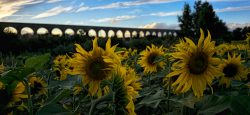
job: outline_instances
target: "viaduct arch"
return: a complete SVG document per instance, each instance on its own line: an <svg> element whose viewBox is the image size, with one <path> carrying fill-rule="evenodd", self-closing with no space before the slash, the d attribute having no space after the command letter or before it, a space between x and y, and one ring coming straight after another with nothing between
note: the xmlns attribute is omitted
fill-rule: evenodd
<svg viewBox="0 0 250 115"><path fill-rule="evenodd" d="M107 36L105 37L115 36L123 38L132 38L136 36L138 37L142 37L150 35L153 35L157 37L163 37L167 35L173 36L177 36L179 31L180 30L168 29L154 29L134 28L114 27L89 26L73 25L66 25L52 24L32 23L28 23L8 22L0 22L0 32L1 34L4 30L4 29L8 27L15 28L18 36L22 36L22 34L21 32L23 28L31 28L33 31L33 35L36 35L40 33L38 32L42 29L46 30L46 34L52 35L52 31L55 29L59 29L62 33L62 35L66 35L70 33L67 33L67 31L71 30L71 33L76 34L80 33L87 36L92 36L88 34L91 32L89 31L95 31L95 35L91 35L93 36L102 37ZM110 31L111 32L113 31L112 35L110 35ZM118 32L119 34L119 35L117 34ZM101 32L102 34L99 33Z"/></svg>

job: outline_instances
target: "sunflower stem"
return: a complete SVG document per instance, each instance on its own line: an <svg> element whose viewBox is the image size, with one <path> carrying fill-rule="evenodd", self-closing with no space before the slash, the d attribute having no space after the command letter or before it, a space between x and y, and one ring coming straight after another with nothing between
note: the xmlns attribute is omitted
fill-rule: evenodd
<svg viewBox="0 0 250 115"><path fill-rule="evenodd" d="M183 104L181 107L181 115L186 115L184 114L185 112L185 106ZM182 99L185 98L185 93L182 94Z"/></svg>
<svg viewBox="0 0 250 115"><path fill-rule="evenodd" d="M167 111L170 112L170 106L169 108L170 104L170 97L171 89L171 85L172 79L169 79L168 84L169 84L168 87L168 91L167 100L168 98L167 105ZM169 72L167 73L169 73L171 69L170 70L171 66L170 68L171 64L169 62L168 64L168 68Z"/></svg>
<svg viewBox="0 0 250 115"><path fill-rule="evenodd" d="M29 111L29 115L33 115L33 106L31 96L31 90L28 82L25 78L24 82L27 88L28 98L28 105Z"/></svg>
<svg viewBox="0 0 250 115"><path fill-rule="evenodd" d="M148 75L148 82L150 89L151 87L150 75Z"/></svg>
<svg viewBox="0 0 250 115"><path fill-rule="evenodd" d="M90 103L92 103L91 106L89 113L89 115L93 115L94 113L94 109L96 108L97 104L101 103L100 102L110 99L107 97L113 96L113 92L110 92L110 93L95 100Z"/></svg>
<svg viewBox="0 0 250 115"><path fill-rule="evenodd" d="M168 105L167 109L168 113L170 110L170 106L169 108L170 104L170 95L171 91L170 93L171 89L171 80L170 78L168 85L169 83L168 87L168 91L167 100L168 98L167 105Z"/></svg>

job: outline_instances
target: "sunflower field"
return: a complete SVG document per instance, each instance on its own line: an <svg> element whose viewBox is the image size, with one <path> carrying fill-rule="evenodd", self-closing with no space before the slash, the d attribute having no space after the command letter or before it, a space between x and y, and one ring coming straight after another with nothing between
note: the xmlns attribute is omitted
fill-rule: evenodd
<svg viewBox="0 0 250 115"><path fill-rule="evenodd" d="M177 41L170 43L168 47L156 43L148 42L145 49L132 47L128 48L122 47L118 44L114 44L114 38L110 38L105 41L101 47L100 43L102 38L95 38L89 42L90 47L87 47L82 44L75 43L71 50L66 50L59 55L52 55L51 52L34 54L27 53L20 56L1 56L0 75L0 115L74 115L175 115L250 115L250 33L247 34L247 40L228 43L217 44L213 41L209 31L204 32L201 28L197 43L190 38L180 38Z"/></svg>

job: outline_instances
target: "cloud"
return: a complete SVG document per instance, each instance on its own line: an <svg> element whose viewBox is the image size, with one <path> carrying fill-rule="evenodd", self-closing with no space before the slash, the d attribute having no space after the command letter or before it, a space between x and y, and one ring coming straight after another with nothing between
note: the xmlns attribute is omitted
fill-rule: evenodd
<svg viewBox="0 0 250 115"><path fill-rule="evenodd" d="M47 0L47 3L54 3L59 2L64 0Z"/></svg>
<svg viewBox="0 0 250 115"><path fill-rule="evenodd" d="M36 19L43 18L53 16L58 15L62 13L64 13L71 12L73 9L73 7L69 6L71 7L66 7L59 6L55 7L51 9L37 15L31 18Z"/></svg>
<svg viewBox="0 0 250 115"><path fill-rule="evenodd" d="M94 19L90 21L93 21L91 22L103 23L104 22L117 23L121 21L130 20L136 18L136 16L132 15L122 15L124 16L119 16L111 18Z"/></svg>
<svg viewBox="0 0 250 115"><path fill-rule="evenodd" d="M75 11L78 12L85 11L90 9L90 7L85 6L81 6L80 8Z"/></svg>
<svg viewBox="0 0 250 115"><path fill-rule="evenodd" d="M110 4L99 6L91 7L87 6L83 6L78 9L77 12L89 10L99 10L106 9L121 8L127 8L133 6L147 5L150 4L157 4L168 3L180 1L182 0L133 0L135 1L121 2L115 2Z"/></svg>
<svg viewBox="0 0 250 115"><path fill-rule="evenodd" d="M176 24L172 24L168 25L165 23L160 23L155 22L141 26L138 27L140 28L155 29L179 29L179 26Z"/></svg>
<svg viewBox="0 0 250 115"><path fill-rule="evenodd" d="M183 14L182 13L182 11L176 11L172 12L161 12L155 13L151 13L150 16L158 16L162 17L169 16L175 16Z"/></svg>
<svg viewBox="0 0 250 115"><path fill-rule="evenodd" d="M231 31L237 28L243 28L247 26L248 27L250 27L250 23L246 23L242 24L238 23L229 23L227 24L226 24L230 31Z"/></svg>
<svg viewBox="0 0 250 115"><path fill-rule="evenodd" d="M143 12L143 10L139 9L135 9L127 13L132 14L137 14Z"/></svg>
<svg viewBox="0 0 250 115"><path fill-rule="evenodd" d="M15 13L21 10L24 6L28 5L37 4L43 2L43 0L1 0L0 3L0 19L2 19L6 17L14 15Z"/></svg>
<svg viewBox="0 0 250 115"><path fill-rule="evenodd" d="M219 9L215 9L216 12L228 12L239 11L250 10L250 6L241 6L239 7L228 7Z"/></svg>

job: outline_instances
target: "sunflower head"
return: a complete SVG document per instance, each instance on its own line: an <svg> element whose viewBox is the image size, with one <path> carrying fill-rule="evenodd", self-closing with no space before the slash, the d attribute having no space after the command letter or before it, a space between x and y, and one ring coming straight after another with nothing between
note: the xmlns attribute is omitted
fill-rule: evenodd
<svg viewBox="0 0 250 115"><path fill-rule="evenodd" d="M28 97L25 93L24 95L25 89L25 87L22 82L14 82L10 84L4 86L4 88L0 89L0 110L1 114L7 114L14 110L12 109L16 107L16 103L19 102Z"/></svg>
<svg viewBox="0 0 250 115"><path fill-rule="evenodd" d="M53 69L55 73L55 74L59 80L65 80L67 78L67 74L71 74L70 73L72 69L70 65L69 60L67 55L60 55L56 57L53 62L54 62Z"/></svg>
<svg viewBox="0 0 250 115"><path fill-rule="evenodd" d="M176 94L187 92L191 87L195 96L199 97L203 96L203 93L206 88L206 85L211 85L212 82L215 77L215 76L219 76L221 74L219 70L216 66L218 65L220 61L218 58L214 58L213 55L215 52L215 42L211 41L211 37L209 32L208 30L208 35L205 39L203 30L201 30L200 29L201 33L197 46L191 39L185 37L185 41L181 41L179 45L176 45L176 52L172 53L172 60L176 60L175 61L172 66L172 72L167 75L166 77L176 77L177 75L177 80L171 85L173 86ZM184 44L187 47L183 48Z"/></svg>
<svg viewBox="0 0 250 115"><path fill-rule="evenodd" d="M117 54L120 58L121 56L121 60L124 60L128 58L129 57L129 53L127 49L125 48L120 48L118 52L117 50L118 54Z"/></svg>
<svg viewBox="0 0 250 115"><path fill-rule="evenodd" d="M189 71L191 74L202 74L205 70L206 72L206 70L208 66L209 60L208 61L208 56L205 52L201 51L197 51L197 52L192 53L190 57L190 59L188 63Z"/></svg>
<svg viewBox="0 0 250 115"><path fill-rule="evenodd" d="M228 88L230 85L232 80L238 80L240 81L246 79L247 73L247 72L243 64L242 65L243 60L241 60L241 55L236 56L235 52L232 56L228 54L228 59L226 60L224 59L222 64L219 65L219 67L220 69L223 74L223 75L220 79L220 85L224 85Z"/></svg>
<svg viewBox="0 0 250 115"><path fill-rule="evenodd" d="M106 41L108 42L106 45L106 51L100 47L99 47L97 42L98 38L95 38L93 41L93 48L92 50L88 52L83 49L79 44L76 44L76 49L77 53L75 53L73 58L70 59L70 64L71 64L73 68L71 74L78 74L82 75L82 78L84 85L88 85L89 87L89 91L90 95L95 95L98 91L99 90L103 90L100 88L100 84L103 80L108 79L109 79L113 70L115 65L120 63L118 57L114 51L115 47L111 47L110 42L110 40Z"/></svg>
<svg viewBox="0 0 250 115"><path fill-rule="evenodd" d="M31 89L31 95L40 95L48 93L47 92L47 85L45 81L40 77L37 76L33 74L29 76L29 81Z"/></svg>
<svg viewBox="0 0 250 115"><path fill-rule="evenodd" d="M127 105L126 104L126 108L129 114L135 114L134 108L135 110L134 103L134 99L139 95L138 91L142 89L141 88L142 84L140 82L140 78L137 74L134 69L133 69L129 67L119 66L116 68L115 75L117 75L122 78L124 83L124 88L127 90L125 90L127 95L126 97L129 101Z"/></svg>
<svg viewBox="0 0 250 115"><path fill-rule="evenodd" d="M231 46L229 44L225 43L221 44L220 45L216 47L216 54L220 56L222 56L227 52L231 50Z"/></svg>
<svg viewBox="0 0 250 115"><path fill-rule="evenodd" d="M162 68L164 68L164 63L165 65L164 61L160 61L156 60L158 59L163 56L164 56L163 46L160 47L154 46L152 43L151 47L147 46L146 50L142 51L140 54L141 57L139 59L138 64L142 66L144 69L144 73L146 74L150 73L157 72L157 69Z"/></svg>
<svg viewBox="0 0 250 115"><path fill-rule="evenodd" d="M4 72L5 68L3 64L3 62L0 66L0 74L2 74Z"/></svg>
<svg viewBox="0 0 250 115"><path fill-rule="evenodd" d="M0 90L5 88L5 87L4 83L0 81Z"/></svg>

